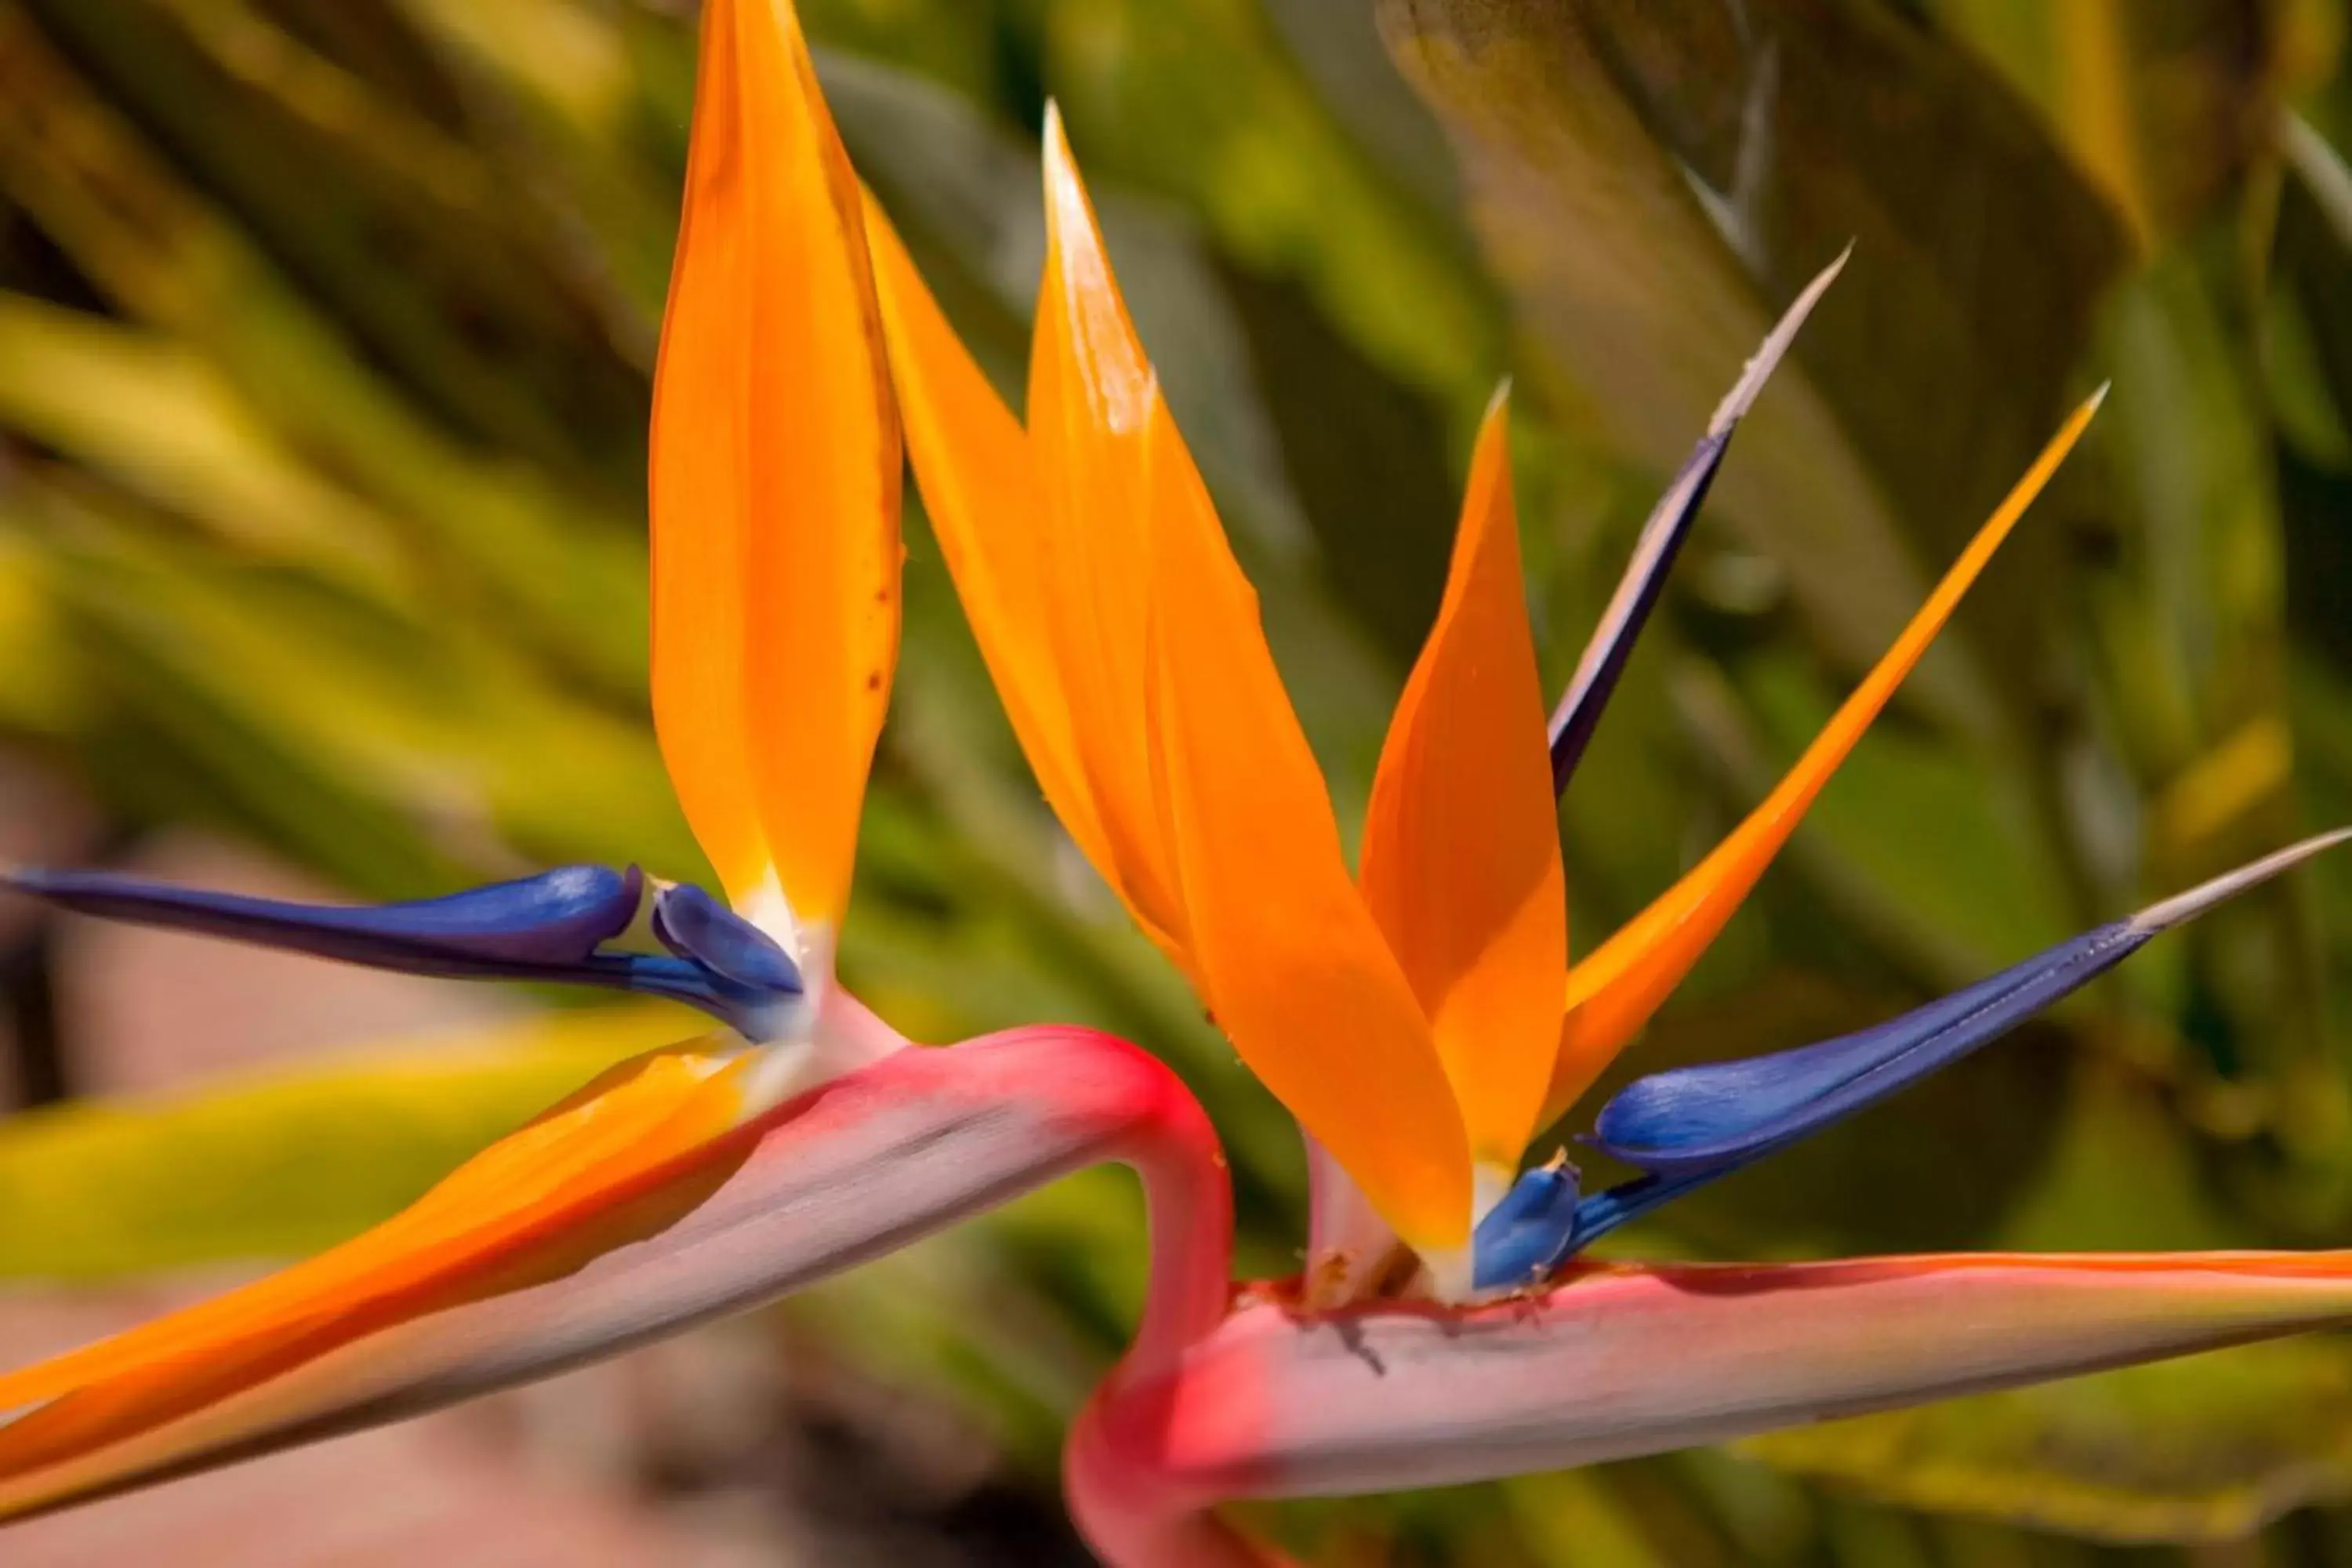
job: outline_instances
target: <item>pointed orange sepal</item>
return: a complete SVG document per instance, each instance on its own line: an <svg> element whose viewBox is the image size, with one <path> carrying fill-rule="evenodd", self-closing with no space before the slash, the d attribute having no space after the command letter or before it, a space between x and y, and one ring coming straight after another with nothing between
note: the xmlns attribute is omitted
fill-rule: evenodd
<svg viewBox="0 0 2352 1568"><path fill-rule="evenodd" d="M1027 428L1043 486L1045 635L1062 680L1062 695L1108 863L1101 868L1144 926L1173 952L1183 950L1182 912L1176 894L1141 718L1147 695L1145 626L1155 587L1150 528L1143 511L1153 480L1145 449L1148 412L1158 400L1157 385L1114 278L1096 217L1055 110L1049 106L1045 131L1044 174L1047 247L1030 363Z"/></svg>
<svg viewBox="0 0 2352 1568"><path fill-rule="evenodd" d="M1664 895L1568 973L1565 1022L1542 1120L1556 1118L1593 1081L1692 967L1745 898L1823 787L1935 637L1986 563L2077 441L2104 396L2104 389L2076 410L1975 537L1899 637L1775 789L1729 837Z"/></svg>
<svg viewBox="0 0 2352 1568"><path fill-rule="evenodd" d="M678 1050L655 1053L621 1067L467 1163L394 1219L306 1262L115 1337L0 1376L0 1507L9 1511L38 1504L9 1483L39 1471L70 1490L88 1485L76 1468L89 1457L138 1447L145 1436L232 1398L290 1368L390 1326L478 1296L554 1277L664 1224L710 1190L751 1147L726 1138L745 1118L740 1066L751 1058Z"/></svg>
<svg viewBox="0 0 2352 1568"><path fill-rule="evenodd" d="M1362 850L1363 894L1428 1016L1477 1161L1513 1168L1535 1130L1558 1046L1559 975L1567 963L1565 890L1541 688L1526 604L1509 474L1507 399L1498 394L1480 429L1444 602L1391 723L1372 792Z"/></svg>
<svg viewBox="0 0 2352 1568"><path fill-rule="evenodd" d="M885 222L870 223L884 321L915 468L966 610L1034 770L1064 822L1149 933L1185 969L1246 1062L1350 1171L1402 1236L1435 1247L1461 1243L1471 1215L1468 1150L1421 1009L1349 874L1325 787L1257 624L1254 595L1231 553L1199 473L1178 435L1118 293L1095 216L1057 121L1049 114L1045 152L1048 255L1031 360L1028 430L1019 431L958 342Z"/></svg>
<svg viewBox="0 0 2352 1568"><path fill-rule="evenodd" d="M687 189L656 378L651 453L655 719L664 754L689 822L737 904L760 897L772 878L802 922L837 923L846 902L864 788L893 672L899 626L898 434L883 367L856 181L825 109L792 7L784 0L707 0Z"/></svg>
<svg viewBox="0 0 2352 1568"><path fill-rule="evenodd" d="M1231 556L1165 409L1155 398L1147 414L1155 475L1151 730L1196 980L1222 1027L1251 1068L1351 1175L1402 1238L1424 1250L1457 1247L1466 1238L1471 1212L1469 1148L1420 1005L1348 871L1327 791L1258 626L1255 596Z"/></svg>

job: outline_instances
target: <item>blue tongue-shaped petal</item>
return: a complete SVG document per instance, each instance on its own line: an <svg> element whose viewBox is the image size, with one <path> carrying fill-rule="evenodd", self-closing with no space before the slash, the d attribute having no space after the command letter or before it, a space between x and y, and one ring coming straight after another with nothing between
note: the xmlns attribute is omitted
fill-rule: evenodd
<svg viewBox="0 0 2352 1568"><path fill-rule="evenodd" d="M752 1040L765 1039L789 1017L779 1006L801 992L800 976L780 948L696 889L670 887L656 899L670 954L601 951L630 928L642 899L643 879L639 870L578 865L431 900L373 906L314 905L165 885L107 873L18 868L0 872L1 884L85 914L202 934L390 970L440 977L510 979L595 985L666 997L710 1013Z"/></svg>
<svg viewBox="0 0 2352 1568"><path fill-rule="evenodd" d="M2120 962L2156 932L2124 921L2103 926L1890 1022L1840 1037L1773 1055L1660 1072L1630 1085L1603 1107L1589 1142L1619 1160L1653 1173L1678 1174L1757 1158L1884 1098L1956 1059Z"/></svg>
<svg viewBox="0 0 2352 1568"><path fill-rule="evenodd" d="M1477 1284L1490 1289L1540 1278L1600 1235L1707 1181L1729 1173L1880 1100L1993 1039L2033 1014L2115 966L2152 937L2351 837L2352 829L2339 829L2291 847L2121 921L2097 929L1884 1025L1818 1044L1748 1060L1674 1069L1635 1081L1602 1108L1591 1144L1646 1173L1641 1179L1580 1200L1564 1225L1557 1203L1504 1223L1510 1198L1481 1224L1475 1242ZM1538 1224L1556 1226L1548 1253L1534 1232ZM1520 1184L1555 1185L1548 1172L1530 1172Z"/></svg>
<svg viewBox="0 0 2352 1568"><path fill-rule="evenodd" d="M2341 830L2301 843L2117 922L2095 929L1891 1022L1822 1043L1756 1058L1669 1070L1637 1080L1601 1110L1591 1142L1614 1157L1652 1173L1673 1176L1748 1162L1880 1100L1982 1045L2109 969L2165 930L2346 838Z"/></svg>
<svg viewBox="0 0 2352 1568"><path fill-rule="evenodd" d="M698 888L688 883L666 887L656 895L652 917L655 937L672 951L740 985L762 992L798 994L803 989L802 976L792 958L772 938Z"/></svg>
<svg viewBox="0 0 2352 1568"><path fill-rule="evenodd" d="M451 977L535 975L550 967L578 964L628 927L640 902L641 873L578 864L431 900L362 907L323 906L171 886L100 872L14 868L0 878L5 884L78 912L231 939L373 966Z"/></svg>
<svg viewBox="0 0 2352 1568"><path fill-rule="evenodd" d="M1580 1193L1577 1173L1562 1162L1528 1171L1478 1224L1474 1241L1475 1287L1486 1288L1526 1281L1549 1272L1560 1250L1562 1237L1573 1230Z"/></svg>

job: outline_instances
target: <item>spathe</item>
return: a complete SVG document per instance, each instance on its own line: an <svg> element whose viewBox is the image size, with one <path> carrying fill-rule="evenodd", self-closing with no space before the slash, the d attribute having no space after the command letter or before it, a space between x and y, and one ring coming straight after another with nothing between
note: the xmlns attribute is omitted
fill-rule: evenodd
<svg viewBox="0 0 2352 1568"><path fill-rule="evenodd" d="M419 1413L551 1373L766 1300L871 1258L1058 1175L1105 1160L1125 1160L1145 1170L1156 1233L1213 1254L1215 1267L1155 1276L1154 1320L1194 1335L1222 1310L1231 1205L1213 1131L1189 1093L1163 1065L1126 1043L1077 1028L1016 1030L942 1050L906 1049L770 1110L675 1164L660 1180L569 1221L539 1258L519 1248L429 1281L446 1304L394 1319L311 1356L299 1353L313 1320L269 1324L281 1370L219 1397L207 1397L218 1363L194 1356L141 1379L92 1377L53 1396L19 1404L0 1424L0 1517L23 1516ZM109 1436L131 1405L178 1415ZM45 1368L0 1374L0 1400L11 1384ZM535 1262L538 1282L507 1285Z"/></svg>

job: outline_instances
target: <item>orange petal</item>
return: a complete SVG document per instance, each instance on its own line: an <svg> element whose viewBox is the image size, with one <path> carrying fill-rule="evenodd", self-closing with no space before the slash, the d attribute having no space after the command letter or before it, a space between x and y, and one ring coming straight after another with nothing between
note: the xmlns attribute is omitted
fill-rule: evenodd
<svg viewBox="0 0 2352 1568"><path fill-rule="evenodd" d="M739 1064L751 1058L677 1049L638 1058L476 1157L391 1221L296 1267L93 1345L0 1376L0 1482L132 1440L373 1331L485 1292L554 1277L680 1213L718 1183L751 1147L725 1138L746 1112Z"/></svg>
<svg viewBox="0 0 2352 1568"><path fill-rule="evenodd" d="M864 787L895 661L898 627L898 437L884 376L856 182L823 102L789 0L707 0L687 189L656 386L652 442L655 719L664 753L686 813L726 889L738 904L760 895L772 874L802 921L836 923L846 902Z"/></svg>
<svg viewBox="0 0 2352 1568"><path fill-rule="evenodd" d="M1048 250L1036 315L1030 369L1028 429L1043 486L1041 527L1045 638L1062 679L1062 696L1109 864L1103 868L1146 927L1181 948L1181 922L1144 730L1146 608L1153 595L1150 529L1143 511L1150 483L1145 447L1149 412L1157 401L1156 383L1128 316L1057 113L1049 109L1045 128L1045 176Z"/></svg>
<svg viewBox="0 0 2352 1568"><path fill-rule="evenodd" d="M1558 1049L1559 975L1567 962L1565 890L1542 693L1525 599L1508 460L1507 397L1498 393L1479 435L1444 596L1436 621L1394 713L1376 774L1362 849L1362 892L1428 1016L1476 1160L1513 1168L1534 1131Z"/></svg>
<svg viewBox="0 0 2352 1568"><path fill-rule="evenodd" d="M1043 566L1049 525L1029 441L940 310L887 217L868 199L866 224L881 315L909 455L933 530L994 685L1043 792L1076 841L1108 878L1114 868L1077 756L1077 746L1046 626L1049 610Z"/></svg>
<svg viewBox="0 0 2352 1568"><path fill-rule="evenodd" d="M1543 1120L1558 1115L1590 1085L1690 969L1748 894L1819 793L1918 659L2007 534L2076 442L2104 396L2104 389L2078 408L1973 540L1900 636L1768 798L1699 865L1568 973L1566 1019Z"/></svg>
<svg viewBox="0 0 2352 1568"><path fill-rule="evenodd" d="M1219 1024L1255 1073L1348 1171L1402 1238L1424 1251L1461 1246L1471 1218L1470 1163L1462 1121L1411 986L1349 874L1325 785L1261 635L1254 595L1233 559L1163 404L1152 396L1146 411L1155 563L1150 645L1153 679L1151 728L1196 979Z"/></svg>

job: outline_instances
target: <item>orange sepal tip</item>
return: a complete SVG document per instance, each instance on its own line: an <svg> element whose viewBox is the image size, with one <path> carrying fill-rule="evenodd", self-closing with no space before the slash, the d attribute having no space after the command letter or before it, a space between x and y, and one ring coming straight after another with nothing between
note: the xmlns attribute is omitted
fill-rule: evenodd
<svg viewBox="0 0 2352 1568"><path fill-rule="evenodd" d="M1541 686L1528 614L1510 481L1507 390L1496 394L1476 442L1448 579L1436 620L1392 717L1372 790L1362 849L1363 893L1428 1017L1477 1161L1512 1170L1534 1131L1557 1050L1559 975L1568 963L1565 889Z"/></svg>
<svg viewBox="0 0 2352 1568"><path fill-rule="evenodd" d="M1594 1080L1696 963L1748 893L1828 781L1931 643L1994 552L2079 439L2105 396L2104 385L2074 412L1977 534L1899 636L1773 791L1714 851L1645 910L1569 972L1559 1056L1541 1119L1554 1119Z"/></svg>

